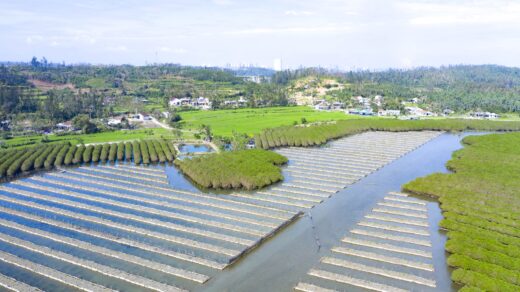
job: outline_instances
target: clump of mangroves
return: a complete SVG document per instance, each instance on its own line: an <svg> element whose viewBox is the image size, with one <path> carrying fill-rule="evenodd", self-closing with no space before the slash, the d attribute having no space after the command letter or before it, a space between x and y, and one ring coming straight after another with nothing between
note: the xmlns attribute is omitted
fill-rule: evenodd
<svg viewBox="0 0 520 292"><path fill-rule="evenodd" d="M277 153L260 149L252 149L250 150L243 150L209 154L198 157L176 160L175 164L180 168L182 172L199 185L206 188L223 189L245 189L250 190L264 187L273 183L283 180L283 176L281 172L280 166L288 162L287 158Z"/></svg>
<svg viewBox="0 0 520 292"><path fill-rule="evenodd" d="M169 141L161 139L152 139L129 142L109 143L91 145L72 145L69 143L45 144L34 146L0 151L0 178L4 179L13 177L21 173L29 173L33 171L44 170L50 170L56 167L75 165L94 162L100 162L102 163L120 161L129 161L133 160L136 165L141 163L145 164L163 162L172 162L175 157L175 150L173 144Z"/></svg>
<svg viewBox="0 0 520 292"><path fill-rule="evenodd" d="M257 148L268 149L287 146L305 147L325 144L329 140L367 131L419 131L426 130L449 131L520 131L520 122L510 121L471 120L465 119L446 119L404 120L380 118L382 119L354 119L344 120L314 124L306 124L294 126L286 126L269 129L264 130L255 136L255 141Z"/></svg>
<svg viewBox="0 0 520 292"><path fill-rule="evenodd" d="M468 136L463 141L465 148L455 152L452 158L446 165L453 173L439 173L416 179L404 185L403 189L409 192L437 197L444 215L440 225L448 231L447 236L446 250L451 253L447 263L455 268L451 276L454 281L465 285L463 290L474 291L520 291L520 132L479 136Z"/></svg>

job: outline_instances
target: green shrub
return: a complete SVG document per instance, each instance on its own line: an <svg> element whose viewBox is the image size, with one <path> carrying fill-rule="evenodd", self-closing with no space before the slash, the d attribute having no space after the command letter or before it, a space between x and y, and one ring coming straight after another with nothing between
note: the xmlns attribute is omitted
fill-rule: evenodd
<svg viewBox="0 0 520 292"><path fill-rule="evenodd" d="M47 150L47 147L45 146L41 146L43 147L38 147L38 150L37 150L31 155L24 160L21 165L20 170L24 172L26 172L32 170L34 166L35 160Z"/></svg>
<svg viewBox="0 0 520 292"><path fill-rule="evenodd" d="M132 148L132 144L131 142L127 142L126 144L125 142L125 160L127 161L131 161L132 157L132 153L133 149Z"/></svg>
<svg viewBox="0 0 520 292"><path fill-rule="evenodd" d="M74 155L74 157L72 161L73 164L78 164L82 162L83 160L83 156L86 149L86 146L82 144L79 147L78 146Z"/></svg>
<svg viewBox="0 0 520 292"><path fill-rule="evenodd" d="M108 159L109 162L114 162L116 158L118 145L116 143L112 143L109 148Z"/></svg>
<svg viewBox="0 0 520 292"><path fill-rule="evenodd" d="M37 158L36 159L34 163L34 169L38 170L39 169L43 168L45 165L46 160L51 156L54 155L55 158L55 156L61 148L64 145L60 144L56 144L46 148L48 149Z"/></svg>
<svg viewBox="0 0 520 292"><path fill-rule="evenodd" d="M72 145L68 150L66 154L64 159L63 164L67 165L67 166L71 164L74 158L74 155L77 149L77 147L76 145Z"/></svg>
<svg viewBox="0 0 520 292"><path fill-rule="evenodd" d="M4 178L7 174L7 171L9 167L10 167L12 163L17 160L23 156L27 153L33 150L29 148L26 149L23 149L18 151L14 151L9 158L4 161L0 166L0 177Z"/></svg>
<svg viewBox="0 0 520 292"><path fill-rule="evenodd" d="M140 149L141 149L142 161L143 164L149 164L150 162L150 156L148 147L146 142L141 140L139 143Z"/></svg>
<svg viewBox="0 0 520 292"><path fill-rule="evenodd" d="M171 162L174 160L174 152L173 154L171 150L168 146L167 143L171 143L164 140L159 140L159 143L162 150L168 161Z"/></svg>
<svg viewBox="0 0 520 292"><path fill-rule="evenodd" d="M147 140L145 141L148 148L149 155L150 157L150 161L153 163L158 162L158 155L155 148L153 143L152 140Z"/></svg>
<svg viewBox="0 0 520 292"><path fill-rule="evenodd" d="M95 147L92 145L88 145L85 150L83 154L83 162L86 163L90 163L92 161L92 157L93 151Z"/></svg>
<svg viewBox="0 0 520 292"><path fill-rule="evenodd" d="M139 165L142 161L142 157L141 152L140 143L136 141L135 140L132 144L133 152L133 156L135 165Z"/></svg>
<svg viewBox="0 0 520 292"><path fill-rule="evenodd" d="M55 160L58 154L61 150L63 148L68 146L68 144L62 144L54 149L48 156L45 160L44 163L44 168L47 170L53 169Z"/></svg>
<svg viewBox="0 0 520 292"><path fill-rule="evenodd" d="M7 176L13 176L19 172L21 168L23 162L37 151L38 147L35 147L30 149L17 159L12 162L7 169L7 173L6 171Z"/></svg>
<svg viewBox="0 0 520 292"><path fill-rule="evenodd" d="M92 153L92 162L97 163L95 162L99 162L102 149L103 145L102 144L98 144L96 145L95 145L93 150Z"/></svg>
<svg viewBox="0 0 520 292"><path fill-rule="evenodd" d="M109 148L110 150L110 144L108 143L106 143L102 145L102 147L99 159L102 163L106 162L108 158Z"/></svg>
<svg viewBox="0 0 520 292"><path fill-rule="evenodd" d="M117 147L117 160L120 162L122 162L124 158L125 148L125 144L124 142L120 142Z"/></svg>
<svg viewBox="0 0 520 292"><path fill-rule="evenodd" d="M64 158L70 147L74 147L75 146L67 145L65 147L61 148L56 157L54 161L54 166L56 167L60 167L63 163Z"/></svg>

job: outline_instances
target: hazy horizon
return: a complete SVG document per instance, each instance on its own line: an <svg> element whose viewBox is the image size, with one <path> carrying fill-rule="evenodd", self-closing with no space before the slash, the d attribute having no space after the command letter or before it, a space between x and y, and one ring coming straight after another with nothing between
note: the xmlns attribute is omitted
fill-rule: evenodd
<svg viewBox="0 0 520 292"><path fill-rule="evenodd" d="M0 48L2 61L27 62L34 56L58 63L122 64L143 65L149 63L178 63L184 65L220 67L246 65L272 68L275 59L282 59L282 68L314 67L337 68L341 70L358 69L380 70L390 68L406 68L426 66L494 64L520 68L520 57L517 53L520 49L520 2L514 1L423 1L398 0L394 1L343 1L335 0L317 1L271 0L262 2L229 0L182 0L174 1L156 0L145 3L138 1L103 1L97 0L74 2L51 0L44 3L37 1L0 2Z"/></svg>

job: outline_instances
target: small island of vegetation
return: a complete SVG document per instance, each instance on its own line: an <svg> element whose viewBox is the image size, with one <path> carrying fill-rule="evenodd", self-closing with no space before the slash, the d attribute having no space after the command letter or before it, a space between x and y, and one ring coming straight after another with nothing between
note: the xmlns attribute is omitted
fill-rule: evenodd
<svg viewBox="0 0 520 292"><path fill-rule="evenodd" d="M405 190L413 193L433 196L439 198L444 217L440 225L448 231L448 240L445 249L451 253L447 264L456 268L452 275L454 281L464 284L468 291L520 291L520 146L520 133L508 133L466 137L463 142L467 147L454 153L447 166L453 173L445 174L437 173L415 180L403 186Z"/></svg>
<svg viewBox="0 0 520 292"><path fill-rule="evenodd" d="M274 152L258 149L242 150L210 154L190 159L175 160L175 164L180 168L182 172L199 185L206 188L225 189L245 189L250 190L264 187L273 183L283 180L280 167L288 161L286 157Z"/></svg>

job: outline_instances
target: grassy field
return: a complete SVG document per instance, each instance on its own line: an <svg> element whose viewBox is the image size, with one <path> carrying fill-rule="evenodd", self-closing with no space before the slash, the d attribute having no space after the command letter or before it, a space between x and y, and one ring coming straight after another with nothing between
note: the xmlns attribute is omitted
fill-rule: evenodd
<svg viewBox="0 0 520 292"><path fill-rule="evenodd" d="M332 120L340 120L352 118L353 117L341 112L331 112L317 111L311 108L304 106L298 106L296 107L276 107L268 108L223 110L215 111L198 111L182 112L181 115L186 129L197 129L203 124L210 125L215 135L230 136L234 130L240 133L255 134L266 128L270 128L287 125L292 125L295 121L299 123L303 117L309 122Z"/></svg>
<svg viewBox="0 0 520 292"><path fill-rule="evenodd" d="M69 142L73 144L86 143L84 144L95 143L99 143L119 141L154 138L163 138L170 139L174 138L171 131L161 128L152 128L150 129L126 130L119 130L115 131L90 134L70 135L59 136L55 135L48 135L48 143ZM10 139L4 141L7 146L22 147L25 145L31 145L40 143L44 137L39 135L37 136L17 137Z"/></svg>
<svg viewBox="0 0 520 292"><path fill-rule="evenodd" d="M444 174L438 173L412 181L403 187L406 191L438 197L442 208L444 217L440 225L448 230L448 240L445 249L451 253L447 264L456 268L452 275L454 281L464 284L466 288L477 288L481 291L520 291L520 133L508 133L479 136L471 136L464 139L465 148L454 153L447 166L454 173Z"/></svg>

